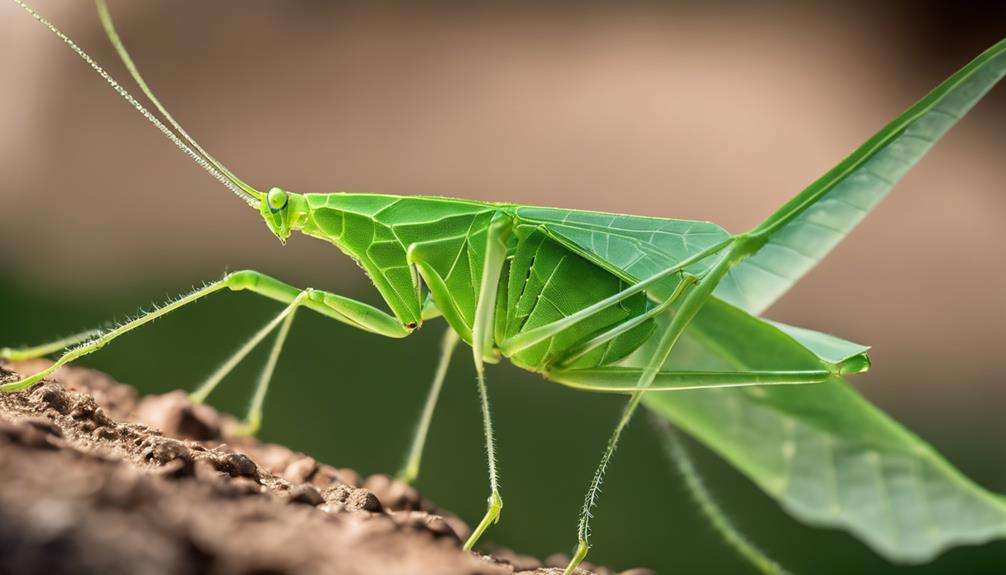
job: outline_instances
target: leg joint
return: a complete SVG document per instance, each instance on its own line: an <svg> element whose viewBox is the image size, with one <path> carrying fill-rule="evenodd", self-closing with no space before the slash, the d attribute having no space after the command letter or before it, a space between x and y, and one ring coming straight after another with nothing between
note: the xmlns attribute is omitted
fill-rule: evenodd
<svg viewBox="0 0 1006 575"><path fill-rule="evenodd" d="M311 288L305 288L303 291L305 300L310 301L316 303L325 303L326 295L325 291L318 290Z"/></svg>
<svg viewBox="0 0 1006 575"><path fill-rule="evenodd" d="M256 287L261 277L259 272L252 270L241 270L239 271L230 273L225 276L224 281L229 289L233 291L239 291Z"/></svg>

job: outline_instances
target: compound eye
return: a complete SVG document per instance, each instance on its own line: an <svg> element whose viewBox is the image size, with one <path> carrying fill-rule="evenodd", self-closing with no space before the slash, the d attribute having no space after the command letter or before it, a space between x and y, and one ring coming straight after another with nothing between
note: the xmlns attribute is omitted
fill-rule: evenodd
<svg viewBox="0 0 1006 575"><path fill-rule="evenodd" d="M288 196L286 192L281 189L273 187L275 188L270 189L266 198L267 205L272 213L276 213L286 207L288 200Z"/></svg>

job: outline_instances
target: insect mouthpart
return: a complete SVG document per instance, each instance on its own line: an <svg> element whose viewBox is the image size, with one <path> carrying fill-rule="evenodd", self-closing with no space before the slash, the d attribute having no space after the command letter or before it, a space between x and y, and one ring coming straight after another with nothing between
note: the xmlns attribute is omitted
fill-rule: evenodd
<svg viewBox="0 0 1006 575"><path fill-rule="evenodd" d="M292 230L291 222L293 218L291 212L298 211L290 209L291 196L293 195L278 187L272 187L262 200L259 207L260 214L274 235L284 243L291 234Z"/></svg>

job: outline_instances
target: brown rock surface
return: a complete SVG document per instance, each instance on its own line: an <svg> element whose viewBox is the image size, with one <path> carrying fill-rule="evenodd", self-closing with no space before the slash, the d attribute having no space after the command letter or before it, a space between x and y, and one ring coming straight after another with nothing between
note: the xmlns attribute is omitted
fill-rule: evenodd
<svg viewBox="0 0 1006 575"><path fill-rule="evenodd" d="M0 395L0 573L248 574L253 573L461 575L559 574L562 570L505 549L491 557L463 552L459 547L469 528L463 522L427 501L414 489L382 475L361 479L352 470L335 468L288 448L233 434L238 422L207 406L193 405L181 391L139 399L134 390L98 372L81 368L62 368L52 379L23 392ZM16 378L8 369L34 373L44 363L30 362L0 368L0 383Z"/></svg>

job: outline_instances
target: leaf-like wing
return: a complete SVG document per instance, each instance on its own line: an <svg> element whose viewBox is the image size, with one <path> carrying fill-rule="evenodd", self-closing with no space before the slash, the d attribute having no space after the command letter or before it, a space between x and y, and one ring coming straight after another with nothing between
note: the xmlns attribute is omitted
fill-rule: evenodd
<svg viewBox="0 0 1006 575"><path fill-rule="evenodd" d="M838 373L856 373L868 369L867 347L824 334L772 322L755 316L719 300L711 299L699 312L686 332L689 336L680 341L656 377L653 393L698 388L736 387L754 385L814 385L836 378ZM579 389L603 392L625 392L633 390L660 339L652 336L632 354L613 365L592 368L550 372L550 380ZM759 359L741 368L696 362L694 358L715 348L720 354L746 356ZM670 321L673 311L656 318L656 334ZM758 355L759 349L772 349L774 353Z"/></svg>
<svg viewBox="0 0 1006 575"><path fill-rule="evenodd" d="M540 207L519 207L514 211L521 223L539 226L553 238L619 277L629 281L640 281L676 265L694 255L729 238L730 234L718 225L703 221L681 220ZM669 295L678 281L676 277L669 277L650 290L658 299ZM696 274L710 265L712 257L689 266L688 270Z"/></svg>
<svg viewBox="0 0 1006 575"><path fill-rule="evenodd" d="M990 89L1006 74L1006 39L988 50L948 79L928 95L870 139L852 154L785 205L758 228L768 234L768 241L758 252L734 268L717 288L714 295L758 315L783 294L833 248L887 193L916 162Z"/></svg>
<svg viewBox="0 0 1006 575"><path fill-rule="evenodd" d="M751 479L795 517L812 524L847 529L891 561L925 562L948 547L1006 537L1006 500L979 487L953 467L932 448L859 395L845 381L835 380L823 384L702 390L646 394L644 404L712 448ZM717 323L716 316L702 313L685 333L675 353L677 364L691 369L724 370L763 369L766 364L785 365L806 360L800 350L779 337L767 337L750 322ZM821 357L832 361L847 357L859 347L828 335L776 324L782 330ZM713 300L706 305L713 309L727 305Z"/></svg>

